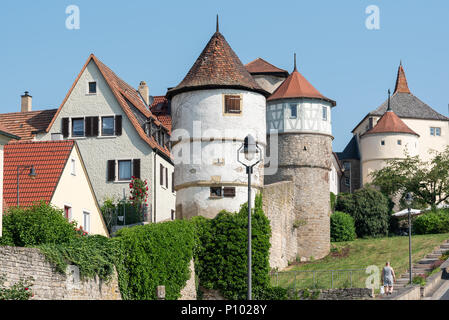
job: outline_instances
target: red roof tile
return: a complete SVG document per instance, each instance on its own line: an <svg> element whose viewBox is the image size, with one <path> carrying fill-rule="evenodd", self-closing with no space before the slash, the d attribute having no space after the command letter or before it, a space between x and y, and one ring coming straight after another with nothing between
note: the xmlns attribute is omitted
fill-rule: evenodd
<svg viewBox="0 0 449 320"><path fill-rule="evenodd" d="M154 100L150 108L151 111L164 126L169 130L169 134L171 134L172 124L172 119L170 114L169 105L168 99L164 96L154 96Z"/></svg>
<svg viewBox="0 0 449 320"><path fill-rule="evenodd" d="M36 132L44 132L52 120L54 116L58 109L50 109L46 110L24 112L6 113L0 114L0 122L2 122L7 131L10 133L20 137L21 141L26 140L33 140Z"/></svg>
<svg viewBox="0 0 449 320"><path fill-rule="evenodd" d="M413 134L419 136L418 134L411 129L392 111L388 111L384 113L384 114L373 128L365 133L364 135L372 134L385 133L400 133Z"/></svg>
<svg viewBox="0 0 449 320"><path fill-rule="evenodd" d="M279 68L269 63L263 59L262 58L258 58L253 61L245 65L245 67L249 73L253 74L273 74L288 77L289 73L288 71Z"/></svg>
<svg viewBox="0 0 449 320"><path fill-rule="evenodd" d="M20 180L20 206L29 206L43 199L46 203L50 202L75 143L73 140L64 140L62 141L25 141L6 145L4 149L4 169L3 192L4 200L7 206L17 206L17 166L29 166L34 165L37 174L34 180L27 175L29 169L21 169Z"/></svg>
<svg viewBox="0 0 449 320"><path fill-rule="evenodd" d="M170 98L175 95L182 92L202 89L223 88L232 88L243 89L258 92L266 96L270 94L260 87L246 69L221 33L217 31L213 35L200 55L184 79L174 88L168 90L167 95Z"/></svg>
<svg viewBox="0 0 449 320"><path fill-rule="evenodd" d="M295 98L306 98L321 99L332 103L333 106L335 106L336 102L324 96L308 82L306 78L295 69L289 76L273 93L270 97L267 98L267 101L282 99Z"/></svg>
<svg viewBox="0 0 449 320"><path fill-rule="evenodd" d="M108 67L99 60L95 55L91 54L79 74L58 110L46 130L48 132L71 93L76 84L90 61L94 61L110 88L118 102L141 138L154 150L158 150L167 157L171 158L170 152L166 146L160 146L153 137L148 137L132 111L128 102L146 117L154 120L156 125L164 126L149 109L144 102L137 91L120 78Z"/></svg>

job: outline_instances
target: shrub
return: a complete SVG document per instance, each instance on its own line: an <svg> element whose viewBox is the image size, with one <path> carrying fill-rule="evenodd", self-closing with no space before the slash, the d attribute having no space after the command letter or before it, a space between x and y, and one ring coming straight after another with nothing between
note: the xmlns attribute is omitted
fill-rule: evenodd
<svg viewBox="0 0 449 320"><path fill-rule="evenodd" d="M5 287L4 284L6 278L4 275L0 275L0 300L29 300L33 295L31 288L33 284L34 278L30 277L26 279L21 279L10 287Z"/></svg>
<svg viewBox="0 0 449 320"><path fill-rule="evenodd" d="M141 300L156 300L156 287L160 285L166 285L166 299L170 300L179 298L181 290L185 285L190 276L189 264L193 256L195 242L194 225L189 221L181 220L167 222L122 229L117 233L118 237L114 239L117 243L119 256L117 265L119 277L120 290L124 299Z"/></svg>
<svg viewBox="0 0 449 320"><path fill-rule="evenodd" d="M354 219L357 237L377 237L387 235L389 230L390 218L389 199L381 193L381 192L371 188L362 188L351 194L342 194L338 196L336 210L349 213Z"/></svg>
<svg viewBox="0 0 449 320"><path fill-rule="evenodd" d="M349 241L353 241L356 236L355 230L354 219L348 214L341 212L337 211L331 215L330 219L331 237L331 241L336 242Z"/></svg>
<svg viewBox="0 0 449 320"><path fill-rule="evenodd" d="M3 233L2 244L5 245L25 247L38 245L46 243L63 243L75 238L76 234L75 228L76 222L69 223L63 216L63 211L52 206L46 204L42 201L40 204L36 204L31 207L23 208L11 207L3 217Z"/></svg>
<svg viewBox="0 0 449 320"><path fill-rule="evenodd" d="M419 234L430 234L445 233L449 232L449 212L446 210L437 210L439 211L430 212L420 216L415 219L412 225L414 233Z"/></svg>
<svg viewBox="0 0 449 320"><path fill-rule="evenodd" d="M247 204L243 204L238 213L221 212L212 220L200 218L194 220L197 226L199 243L201 247L196 253L196 270L202 286L206 288L219 290L227 299L247 299L247 232L248 228L247 211ZM271 231L269 221L262 210L262 199L259 194L256 198L256 204L252 214L252 283L254 292L258 292L261 296L274 294L277 289L269 289L269 252Z"/></svg>

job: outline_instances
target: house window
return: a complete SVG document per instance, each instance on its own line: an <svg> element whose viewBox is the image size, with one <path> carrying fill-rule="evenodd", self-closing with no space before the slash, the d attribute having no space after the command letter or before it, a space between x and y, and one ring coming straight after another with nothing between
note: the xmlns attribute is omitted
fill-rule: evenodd
<svg viewBox="0 0 449 320"><path fill-rule="evenodd" d="M75 159L71 159L71 174L75 176L76 174L76 164Z"/></svg>
<svg viewBox="0 0 449 320"><path fill-rule="evenodd" d="M327 116L327 107L324 107L323 105L322 110L322 115L323 121L327 121L328 117Z"/></svg>
<svg viewBox="0 0 449 320"><path fill-rule="evenodd" d="M441 128L437 127L431 127L430 130L430 135L433 136L441 136Z"/></svg>
<svg viewBox="0 0 449 320"><path fill-rule="evenodd" d="M397 140L397 144L400 145L402 145L402 140Z"/></svg>
<svg viewBox="0 0 449 320"><path fill-rule="evenodd" d="M349 162L344 162L344 167L345 171L348 170L348 172L351 168L351 163Z"/></svg>
<svg viewBox="0 0 449 320"><path fill-rule="evenodd" d="M131 166L131 160L119 160L118 163L118 180L125 181L131 180L132 175Z"/></svg>
<svg viewBox="0 0 449 320"><path fill-rule="evenodd" d="M83 227L84 231L89 233L90 231L90 213L85 211L83 211Z"/></svg>
<svg viewBox="0 0 449 320"><path fill-rule="evenodd" d="M83 137L85 134L84 125L85 123L84 118L73 118L72 121L72 136L75 137Z"/></svg>
<svg viewBox="0 0 449 320"><path fill-rule="evenodd" d="M222 197L222 188L220 187L211 187L210 190L210 197Z"/></svg>
<svg viewBox="0 0 449 320"><path fill-rule="evenodd" d="M346 186L350 186L350 178L349 177L345 177L345 184Z"/></svg>
<svg viewBox="0 0 449 320"><path fill-rule="evenodd" d="M226 197L235 197L236 192L235 191L235 187L224 187L223 190L223 196Z"/></svg>
<svg viewBox="0 0 449 320"><path fill-rule="evenodd" d="M385 141L383 139L381 142L382 147L383 146L385 145Z"/></svg>
<svg viewBox="0 0 449 320"><path fill-rule="evenodd" d="M435 135L435 129L436 128L432 127L430 129L430 135L433 136Z"/></svg>
<svg viewBox="0 0 449 320"><path fill-rule="evenodd" d="M165 186L168 190L168 168L165 168Z"/></svg>
<svg viewBox="0 0 449 320"><path fill-rule="evenodd" d="M161 163L160 165L160 185L163 186L164 186L164 174L165 170L163 169L165 169L163 165Z"/></svg>
<svg viewBox="0 0 449 320"><path fill-rule="evenodd" d="M109 116L107 117L102 117L101 120L101 132L102 136L110 136L114 135L114 118L113 116Z"/></svg>
<svg viewBox="0 0 449 320"><path fill-rule="evenodd" d="M368 129L372 129L373 127L373 119L371 116L369 119L369 124Z"/></svg>
<svg viewBox="0 0 449 320"><path fill-rule="evenodd" d="M241 112L241 97L238 95L225 95L225 113L238 114L242 113Z"/></svg>
<svg viewBox="0 0 449 320"><path fill-rule="evenodd" d="M297 117L297 105L295 104L291 104L289 105L290 113L290 119L296 119Z"/></svg>
<svg viewBox="0 0 449 320"><path fill-rule="evenodd" d="M72 208L69 206L65 205L64 208L64 215L65 219L68 219L66 220L71 221L72 215Z"/></svg>
<svg viewBox="0 0 449 320"><path fill-rule="evenodd" d="M96 82L89 82L88 85L89 90L89 94L95 94L96 92Z"/></svg>

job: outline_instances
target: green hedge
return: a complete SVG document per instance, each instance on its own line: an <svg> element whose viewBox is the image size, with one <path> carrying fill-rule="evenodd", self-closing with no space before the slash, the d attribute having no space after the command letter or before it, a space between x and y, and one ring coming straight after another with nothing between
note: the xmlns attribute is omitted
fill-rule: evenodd
<svg viewBox="0 0 449 320"><path fill-rule="evenodd" d="M63 211L52 206L46 204L42 201L41 203L33 205L32 207L24 208L10 207L3 217L3 236L1 239L0 244L6 245L23 247L41 245L39 244L59 243L66 242L76 237L76 230L75 232L76 223L70 223L63 217Z"/></svg>
<svg viewBox="0 0 449 320"><path fill-rule="evenodd" d="M434 212L430 212L420 216L415 219L412 225L414 234L432 234L445 233L449 232L449 210L439 210Z"/></svg>
<svg viewBox="0 0 449 320"><path fill-rule="evenodd" d="M349 214L337 211L331 215L330 220L331 237L331 241L336 242L349 241L353 241L356 236L354 220Z"/></svg>

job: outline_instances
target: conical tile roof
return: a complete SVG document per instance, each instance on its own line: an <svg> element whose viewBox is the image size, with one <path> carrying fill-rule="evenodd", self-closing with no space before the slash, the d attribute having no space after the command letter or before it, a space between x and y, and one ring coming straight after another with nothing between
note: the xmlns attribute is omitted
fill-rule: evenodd
<svg viewBox="0 0 449 320"><path fill-rule="evenodd" d="M322 95L302 74L297 71L296 66L294 71L290 74L288 78L279 86L267 100L267 101L271 101L280 99L297 98L306 98L321 99L332 103L333 106L336 106L336 102Z"/></svg>
<svg viewBox="0 0 449 320"><path fill-rule="evenodd" d="M270 94L260 87L246 69L221 33L217 30L212 37L184 79L174 88L168 90L167 97L171 97L182 92L205 89L224 88L229 88L244 89L257 92L267 96Z"/></svg>
<svg viewBox="0 0 449 320"><path fill-rule="evenodd" d="M407 126L392 110L385 112L383 116L379 120L375 126L364 134L365 135L383 133L402 133L411 134L419 136L419 135Z"/></svg>
<svg viewBox="0 0 449 320"><path fill-rule="evenodd" d="M395 89L394 93L411 93L408 86L407 80L405 74L403 67L401 62L400 65L398 69L398 73L396 82Z"/></svg>

